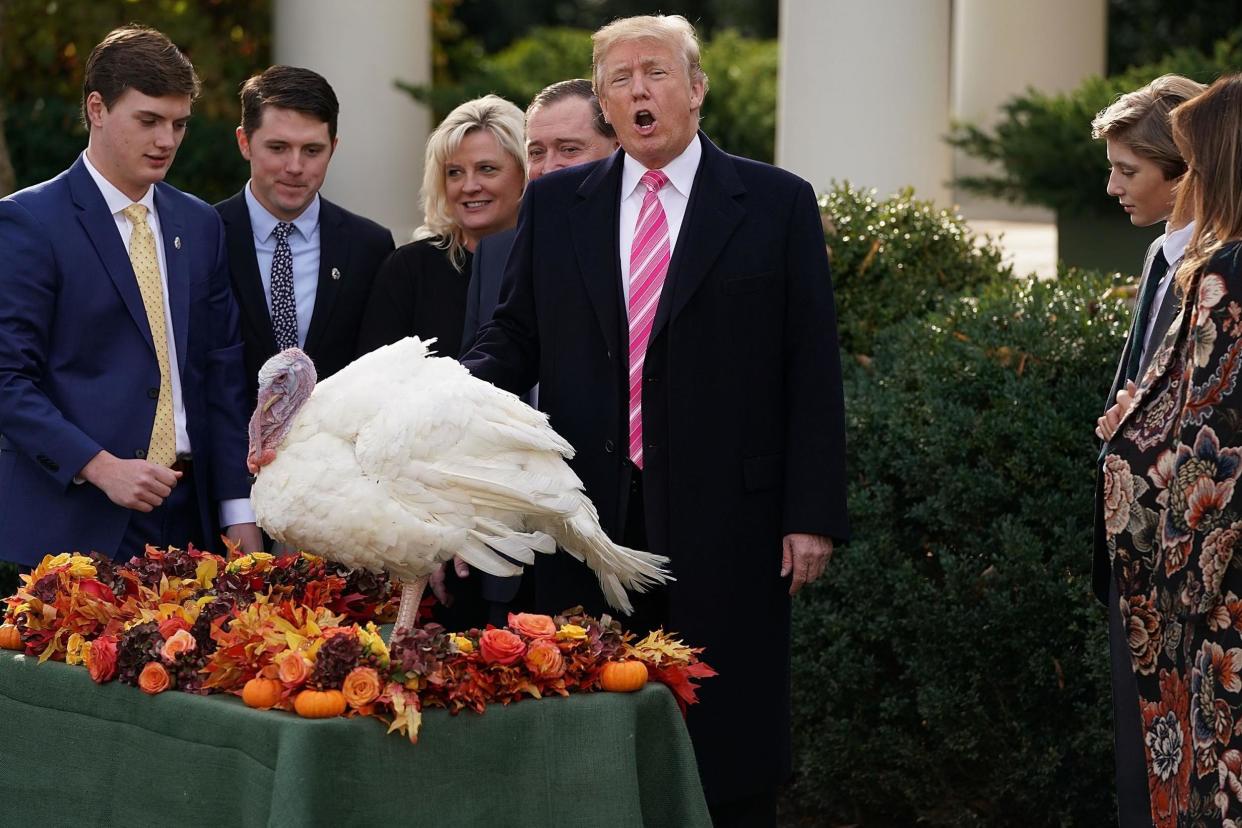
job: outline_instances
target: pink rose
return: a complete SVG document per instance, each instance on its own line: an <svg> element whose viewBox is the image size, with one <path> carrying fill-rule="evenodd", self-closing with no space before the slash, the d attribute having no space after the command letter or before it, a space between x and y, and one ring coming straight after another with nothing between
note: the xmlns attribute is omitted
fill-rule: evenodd
<svg viewBox="0 0 1242 828"><path fill-rule="evenodd" d="M91 679L98 683L105 683L114 677L116 671L117 649L117 639L111 635L104 635L94 640L87 651L86 660Z"/></svg>
<svg viewBox="0 0 1242 828"><path fill-rule="evenodd" d="M556 625L551 616L525 613L508 613L508 627L514 632L527 638L534 639L552 638L556 635L557 629Z"/></svg>
<svg viewBox="0 0 1242 828"><path fill-rule="evenodd" d="M278 673L280 680L288 686L295 687L304 683L309 675L309 666L306 660L299 652L285 651L277 660Z"/></svg>
<svg viewBox="0 0 1242 828"><path fill-rule="evenodd" d="M160 651L161 658L166 662L171 664L181 653L190 652L196 649L198 643L187 629L179 629L169 638L165 642Z"/></svg>
<svg viewBox="0 0 1242 828"><path fill-rule="evenodd" d="M524 656L524 664L533 676L543 679L555 679L564 675L566 668L563 656L558 646L550 640L541 639L533 642Z"/></svg>
<svg viewBox="0 0 1242 828"><path fill-rule="evenodd" d="M480 651L484 661L490 664L510 665L519 660L527 648L521 638L507 630L491 628L483 632L479 642L480 646Z"/></svg>

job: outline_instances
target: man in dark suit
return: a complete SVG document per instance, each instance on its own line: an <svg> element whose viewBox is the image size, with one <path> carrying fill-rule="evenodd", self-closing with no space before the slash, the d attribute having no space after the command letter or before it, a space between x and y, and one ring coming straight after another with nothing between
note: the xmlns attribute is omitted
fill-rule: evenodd
<svg viewBox="0 0 1242 828"><path fill-rule="evenodd" d="M706 658L721 674L705 683L688 719L709 804L716 824L774 825L777 785L789 774L789 597L824 572L834 542L846 538L843 407L833 297L819 211L811 185L785 171L720 152L696 127L707 85L693 28L679 15L616 20L594 35L594 87L623 148L608 159L544 177L527 188L496 314L463 361L473 373L513 392L539 381L541 407L578 452L572 462L610 535L627 545L670 556L675 583L637 598L632 627L674 629L691 644L706 646ZM598 612L604 608L598 587L581 564L548 561L535 566L536 604L546 612L581 603Z"/></svg>
<svg viewBox="0 0 1242 828"><path fill-rule="evenodd" d="M1187 167L1174 142L1169 114L1175 107L1203 91L1204 86L1181 76L1167 75L1119 99L1093 119L1093 137L1105 140L1110 169L1107 192L1117 198L1135 226L1146 227L1164 221L1166 232L1151 244L1146 254L1132 322L1103 414L1098 420L1096 433L1104 441L1099 460L1103 462L1111 439L1154 353L1158 350L1181 304L1173 279L1195 227L1189 216L1172 216L1176 188ZM1152 825L1143 734L1127 629L1119 603L1119 593L1106 540L1105 475L1098 468L1095 503L1095 531L1093 561L1093 587L1098 599L1106 604L1109 616L1119 824L1126 828Z"/></svg>
<svg viewBox="0 0 1242 828"><path fill-rule="evenodd" d="M589 80L573 79L555 83L540 91L533 99L526 113L527 182L554 171L605 158L618 147L615 131L605 120ZM510 229L481 239L475 251L467 297L462 353L469 351L480 327L492 318L498 301L504 268L516 230ZM487 602L490 622L503 627L510 606L527 604L530 582L521 576L501 577L478 572L482 597ZM537 387L522 393L523 400L537 408Z"/></svg>
<svg viewBox="0 0 1242 828"><path fill-rule="evenodd" d="M221 222L210 207L162 182L183 137L199 82L190 63L161 32L137 26L114 30L92 51L85 68L83 114L90 133L86 150L66 172L0 202L0 433L0 558L31 566L46 553L93 550L121 559L141 553L145 544L216 546L221 526L249 552L262 547L249 502L243 368L236 307L229 288Z"/></svg>
<svg viewBox="0 0 1242 828"><path fill-rule="evenodd" d="M241 88L242 119L237 131L238 147L251 166L251 179L239 193L216 205L225 224L233 288L241 313L242 338L244 343L249 410L254 407L258 370L269 357L286 347L300 347L311 357L321 378L331 375L352 361L363 311L378 267L394 248L391 232L372 221L345 210L318 195L337 141L339 104L332 88L322 76L308 69L277 65L247 80Z"/></svg>

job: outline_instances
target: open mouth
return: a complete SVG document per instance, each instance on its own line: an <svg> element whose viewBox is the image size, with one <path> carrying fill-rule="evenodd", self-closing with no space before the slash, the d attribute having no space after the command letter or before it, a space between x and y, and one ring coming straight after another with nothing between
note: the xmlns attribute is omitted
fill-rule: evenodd
<svg viewBox="0 0 1242 828"><path fill-rule="evenodd" d="M638 133L645 136L653 133L655 128L656 120L653 114L648 110L643 109L635 113L634 120L635 127Z"/></svg>
<svg viewBox="0 0 1242 828"><path fill-rule="evenodd" d="M490 200L482 200L480 201L469 201L463 202L463 206L468 210L477 210L485 207L491 203Z"/></svg>

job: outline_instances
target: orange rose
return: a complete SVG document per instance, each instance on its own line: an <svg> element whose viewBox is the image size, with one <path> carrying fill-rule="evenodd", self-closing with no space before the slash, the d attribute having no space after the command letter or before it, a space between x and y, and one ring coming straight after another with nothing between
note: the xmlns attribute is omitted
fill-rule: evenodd
<svg viewBox="0 0 1242 828"><path fill-rule="evenodd" d="M480 651L484 661L490 664L510 665L514 663L523 656L526 646L520 637L506 630L492 628L483 632L479 640Z"/></svg>
<svg viewBox="0 0 1242 828"><path fill-rule="evenodd" d="M87 651L86 660L91 679L98 683L103 683L112 679L116 671L117 647L116 637L109 635L105 635L94 640Z"/></svg>
<svg viewBox="0 0 1242 828"><path fill-rule="evenodd" d="M169 674L161 663L153 661L147 664L140 673L138 683L140 688L145 692L152 695L158 694L168 689L170 682Z"/></svg>
<svg viewBox="0 0 1242 828"><path fill-rule="evenodd" d="M306 660L300 653L292 651L285 651L277 660L278 674L281 681L290 686L297 686L302 684L307 680L309 673L309 666Z"/></svg>
<svg viewBox="0 0 1242 828"><path fill-rule="evenodd" d="M348 704L355 708L359 708L372 702L380 693L380 681L377 671L373 668L364 666L353 669L346 677L343 683L342 692Z"/></svg>
<svg viewBox="0 0 1242 828"><path fill-rule="evenodd" d="M543 639L533 642L524 657L524 663L532 675L538 678L549 679L558 678L565 674L566 666L562 654L558 646L550 640Z"/></svg>
<svg viewBox="0 0 1242 828"><path fill-rule="evenodd" d="M525 613L508 613L508 626L514 632L531 639L541 639L555 637L557 630L556 625L551 616Z"/></svg>
<svg viewBox="0 0 1242 828"><path fill-rule="evenodd" d="M160 651L161 658L166 662L171 664L179 654L195 650L197 646L196 641L191 633L185 629L179 629L169 638L165 642Z"/></svg>

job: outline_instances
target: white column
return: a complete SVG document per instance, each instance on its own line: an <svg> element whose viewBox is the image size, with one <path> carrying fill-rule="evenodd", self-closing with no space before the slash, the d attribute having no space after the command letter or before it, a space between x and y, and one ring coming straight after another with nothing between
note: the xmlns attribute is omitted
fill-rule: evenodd
<svg viewBox="0 0 1242 828"><path fill-rule="evenodd" d="M1032 87L1046 93L1066 92L1077 86L1087 75L1104 73L1106 65L1107 0L955 0L953 22L952 118L989 127L996 121L1002 104ZM964 213L970 217L1040 220L1051 220L1050 210L1012 207L1006 203L958 193ZM958 152L953 163L957 175L977 175L988 170L987 164ZM1101 188L1104 181L1104 150L1101 146ZM1089 123L1081 124L1083 132L1089 132Z"/></svg>
<svg viewBox="0 0 1242 828"><path fill-rule="evenodd" d="M950 205L951 149L942 141L949 127L950 0L780 0L781 54L776 163L809 180L819 192L828 188L830 181L847 179L857 186L876 187L883 196L912 185L918 196Z"/></svg>
<svg viewBox="0 0 1242 828"><path fill-rule="evenodd" d="M273 11L273 61L312 69L323 75L335 89L341 108L338 130L340 143L332 160L323 193L328 198L391 229L400 245L421 221L418 203L425 143L431 124L429 110L393 85L396 80L425 85L431 81L431 20L428 0L275 0Z"/></svg>

